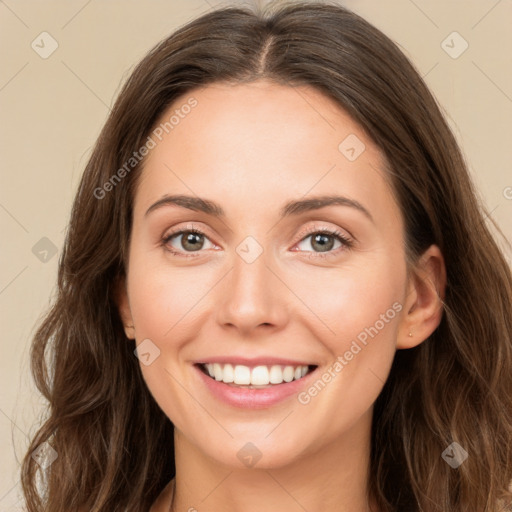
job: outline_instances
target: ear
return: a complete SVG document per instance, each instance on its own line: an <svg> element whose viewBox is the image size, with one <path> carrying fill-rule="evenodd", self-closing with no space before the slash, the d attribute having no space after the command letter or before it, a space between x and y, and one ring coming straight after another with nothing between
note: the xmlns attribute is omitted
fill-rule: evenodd
<svg viewBox="0 0 512 512"><path fill-rule="evenodd" d="M126 280L125 276L121 276L115 282L114 289L115 302L117 306L121 320L123 324L126 335L128 339L135 339L135 330L127 293Z"/></svg>
<svg viewBox="0 0 512 512"><path fill-rule="evenodd" d="M435 330L441 322L443 311L443 301L445 296L446 278L446 269L443 256L438 246L432 244L422 255L410 274L404 308L404 312L399 329L397 343L397 349L406 349L414 347L426 340Z"/></svg>

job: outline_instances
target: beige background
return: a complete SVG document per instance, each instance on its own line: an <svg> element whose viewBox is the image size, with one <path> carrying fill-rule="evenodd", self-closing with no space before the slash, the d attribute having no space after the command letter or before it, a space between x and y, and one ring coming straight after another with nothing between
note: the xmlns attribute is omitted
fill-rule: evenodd
<svg viewBox="0 0 512 512"><path fill-rule="evenodd" d="M0 390L0 511L21 510L19 502L18 467L27 442L27 436L35 430L34 422L43 402L34 389L28 369L28 350L35 323L47 306L54 289L59 254L75 188L91 149L122 82L133 67L151 47L177 27L220 4L212 0L134 0L30 1L0 0L0 27L2 55L0 70L0 111L3 118L0 134L1 181L0 194L0 223L3 243L0 270L0 314L2 319ZM392 38L414 62L443 107L470 163L470 168L484 201L508 239L512 241L512 30L512 0L346 0L340 2L362 15ZM456 60L445 52L441 43L456 30L470 46ZM30 45L45 30L58 42L58 49L44 60ZM38 242L48 249L50 242L39 242L45 236L57 248L55 256L49 251L44 262L32 252ZM452 53L463 48L464 40L451 37L443 44L453 46ZM510 250L505 248L507 257L511 262Z"/></svg>

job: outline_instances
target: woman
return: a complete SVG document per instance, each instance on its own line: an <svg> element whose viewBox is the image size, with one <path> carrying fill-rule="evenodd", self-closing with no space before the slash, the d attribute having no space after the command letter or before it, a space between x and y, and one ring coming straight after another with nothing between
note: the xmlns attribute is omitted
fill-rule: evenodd
<svg viewBox="0 0 512 512"><path fill-rule="evenodd" d="M29 511L253 511L498 511L510 503L512 475L512 276L486 225L461 153L435 101L413 66L389 39L358 16L337 5L301 2L272 6L262 13L240 8L220 8L184 26L153 49L136 68L120 94L87 165L76 198L60 267L56 302L36 334L32 349L34 378L50 405L48 418L34 438L23 464L23 483ZM37 486L38 470L44 478L44 489Z"/></svg>

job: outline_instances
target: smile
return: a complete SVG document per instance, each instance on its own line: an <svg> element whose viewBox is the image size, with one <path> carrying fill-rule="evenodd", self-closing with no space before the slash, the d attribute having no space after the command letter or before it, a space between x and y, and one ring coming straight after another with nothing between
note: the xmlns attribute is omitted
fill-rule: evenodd
<svg viewBox="0 0 512 512"><path fill-rule="evenodd" d="M254 389L287 383L301 379L317 367L314 365L302 365L298 366L284 365L260 365L252 367L241 365L237 365L217 363L198 364L202 371L214 380L235 386L242 386L247 388Z"/></svg>
<svg viewBox="0 0 512 512"><path fill-rule="evenodd" d="M264 365L260 363L250 366L219 362L211 363L197 363L193 365L202 384L212 398L232 407L247 409L265 409L283 402L292 397L297 395L309 386L317 373L318 365L290 365L278 364Z"/></svg>

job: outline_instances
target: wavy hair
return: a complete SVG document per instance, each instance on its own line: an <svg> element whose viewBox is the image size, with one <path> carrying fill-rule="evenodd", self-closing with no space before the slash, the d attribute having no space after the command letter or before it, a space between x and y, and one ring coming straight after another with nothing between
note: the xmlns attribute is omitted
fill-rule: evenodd
<svg viewBox="0 0 512 512"><path fill-rule="evenodd" d="M142 377L133 342L126 338L115 302L115 281L124 275L131 232L133 197L144 160L138 163L107 193L98 193L145 142L163 111L180 97L214 82L245 83L264 78L290 87L305 85L316 88L345 110L380 148L388 163L387 174L405 222L406 258L413 265L429 245L438 244L444 256L448 276L441 323L429 338L415 348L396 352L389 377L375 404L371 438L369 491L383 512L497 512L512 499L512 273L486 221L488 213L481 204L461 152L439 106L413 65L391 40L365 20L334 2L278 2L261 9L237 6L218 8L184 25L152 49L136 67L124 85L88 161L76 195L59 264L57 293L50 309L38 327L31 345L31 368L37 386L48 402L48 410L32 439L22 465L22 485L29 512L56 512L86 509L95 512L146 512L169 480L175 475L173 426L152 397ZM440 455L453 442L459 443L470 455L458 469L452 469ZM51 465L38 464L32 456L34 450L51 446L59 455Z"/></svg>

